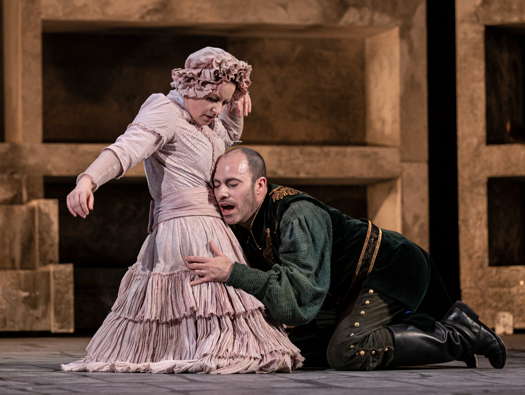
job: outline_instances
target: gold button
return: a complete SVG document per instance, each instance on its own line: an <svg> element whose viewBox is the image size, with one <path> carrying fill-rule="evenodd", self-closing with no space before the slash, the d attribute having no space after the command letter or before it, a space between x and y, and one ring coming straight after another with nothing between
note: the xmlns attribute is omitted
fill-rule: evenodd
<svg viewBox="0 0 525 395"><path fill-rule="evenodd" d="M359 322L355 322L354 324L354 328L355 326L356 328L360 326Z"/></svg>
<svg viewBox="0 0 525 395"><path fill-rule="evenodd" d="M365 352L366 351L363 350L359 351L359 355L362 356L366 355L365 354Z"/></svg>
<svg viewBox="0 0 525 395"><path fill-rule="evenodd" d="M391 349L389 347L384 347L386 348L383 350L388 351Z"/></svg>
<svg viewBox="0 0 525 395"><path fill-rule="evenodd" d="M363 309L361 312L360 310L360 315L364 316L366 313Z"/></svg>
<svg viewBox="0 0 525 395"><path fill-rule="evenodd" d="M371 304L370 303L370 300L365 300L364 304L365 303L367 305Z"/></svg>
<svg viewBox="0 0 525 395"><path fill-rule="evenodd" d="M369 289L368 293L370 294L374 294L374 290L373 289Z"/></svg>
<svg viewBox="0 0 525 395"><path fill-rule="evenodd" d="M373 349L371 352L372 355L375 355L376 353L375 349L374 351Z"/></svg>

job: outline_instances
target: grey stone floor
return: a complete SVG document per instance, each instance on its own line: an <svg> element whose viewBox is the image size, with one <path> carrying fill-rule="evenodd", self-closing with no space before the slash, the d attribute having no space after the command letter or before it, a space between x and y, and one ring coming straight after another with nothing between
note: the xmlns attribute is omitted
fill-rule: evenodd
<svg viewBox="0 0 525 395"><path fill-rule="evenodd" d="M66 373L59 370L60 363L69 362L82 356L88 338L67 337L17 338L0 338L0 394L70 394L74 393L141 394L175 393L188 394L302 394L376 394L380 393L399 394L452 394L459 395L483 393L516 394L525 394L525 335L515 335L504 338L509 350L509 356L506 369L500 370L492 369L483 357L479 369L465 369L461 363L451 363L416 369L411 369L369 372L337 372L332 370L312 371L299 371L293 374L245 375L220 376L192 374L171 375L94 373Z"/></svg>

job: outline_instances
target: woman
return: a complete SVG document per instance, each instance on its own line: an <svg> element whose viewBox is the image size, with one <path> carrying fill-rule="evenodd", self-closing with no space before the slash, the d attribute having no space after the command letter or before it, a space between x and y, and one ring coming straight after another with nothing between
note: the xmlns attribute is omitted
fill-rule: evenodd
<svg viewBox="0 0 525 395"><path fill-rule="evenodd" d="M250 295L217 282L191 286L196 277L186 267L184 257L191 255L212 255L210 243L215 243L224 253L245 264L239 244L221 217L208 186L216 158L241 136L244 116L252 110L249 92L251 66L219 48L206 47L187 57L184 68L172 70L172 90L168 95L154 94L148 98L127 130L94 161L77 179L77 186L67 197L68 208L72 215L85 218L94 207L93 191L111 179L120 176L143 159L152 201L150 213L150 230L134 265L129 268L121 283L117 299L108 316L89 344L86 358L61 366L67 371L244 373L253 372L291 371L301 366L303 358L281 329L271 325L265 319L262 304Z"/></svg>

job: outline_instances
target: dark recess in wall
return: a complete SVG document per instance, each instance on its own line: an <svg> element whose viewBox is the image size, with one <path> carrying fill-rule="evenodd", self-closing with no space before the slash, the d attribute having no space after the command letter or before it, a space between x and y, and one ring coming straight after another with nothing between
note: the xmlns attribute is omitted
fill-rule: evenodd
<svg viewBox="0 0 525 395"><path fill-rule="evenodd" d="M75 315L75 330L77 334L89 334L98 328L109 311L116 297L120 281L127 268L135 262L140 248L147 234L147 225L149 210L149 196L146 181L129 179L109 182L97 191L95 197L95 210L85 219L75 218L68 212L65 199L67 195L74 186L74 178L47 177L44 181L44 193L46 199L59 199L59 235L60 239L59 258L60 263L74 263Z"/></svg>
<svg viewBox="0 0 525 395"><path fill-rule="evenodd" d="M486 140L487 144L494 144L525 143L525 29L491 26L487 26L485 30L486 92L486 113L487 129Z"/></svg>
<svg viewBox="0 0 525 395"><path fill-rule="evenodd" d="M501 178L489 178L487 184L488 212L489 256L489 266L502 266L525 265L525 177L503 177Z"/></svg>

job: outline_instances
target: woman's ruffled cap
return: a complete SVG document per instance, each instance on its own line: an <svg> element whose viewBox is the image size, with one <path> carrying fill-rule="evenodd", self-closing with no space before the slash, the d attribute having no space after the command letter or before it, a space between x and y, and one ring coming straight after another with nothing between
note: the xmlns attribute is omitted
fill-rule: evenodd
<svg viewBox="0 0 525 395"><path fill-rule="evenodd" d="M237 86L233 97L234 101L238 99L247 92L251 82L250 76L252 68L248 63L239 60L229 53L219 48L210 47L206 47L189 55L185 62L184 68L177 68L172 70L172 81L171 86L175 89L183 96L193 98L202 98L215 91L220 83L225 82L232 82Z"/></svg>

